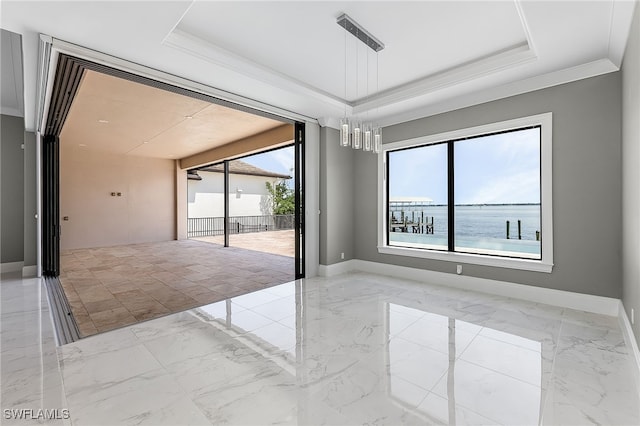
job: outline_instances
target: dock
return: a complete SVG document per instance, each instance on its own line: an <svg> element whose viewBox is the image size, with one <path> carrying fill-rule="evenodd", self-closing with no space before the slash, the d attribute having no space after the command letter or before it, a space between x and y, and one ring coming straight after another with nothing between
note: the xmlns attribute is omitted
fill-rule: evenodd
<svg viewBox="0 0 640 426"><path fill-rule="evenodd" d="M389 219L389 232L397 232L427 234L434 234L434 220L433 216L429 217L425 217L423 209L420 210L420 214L417 218L415 208L424 208L434 201L426 197L391 197L389 201L390 218ZM411 218L404 210L411 210Z"/></svg>

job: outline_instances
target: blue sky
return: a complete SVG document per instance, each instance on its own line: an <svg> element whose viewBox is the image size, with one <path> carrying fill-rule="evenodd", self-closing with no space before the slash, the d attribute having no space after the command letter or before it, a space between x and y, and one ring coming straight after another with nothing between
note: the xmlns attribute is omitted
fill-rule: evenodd
<svg viewBox="0 0 640 426"><path fill-rule="evenodd" d="M540 203L540 181L539 128L457 141L454 145L455 153L455 204ZM439 144L416 149L392 152L390 156L390 197L427 197L433 199L435 204L445 204L447 200L447 144Z"/></svg>
<svg viewBox="0 0 640 426"><path fill-rule="evenodd" d="M244 158L241 160L268 171L286 174L291 176L295 175L292 170L294 167L294 146L288 147Z"/></svg>

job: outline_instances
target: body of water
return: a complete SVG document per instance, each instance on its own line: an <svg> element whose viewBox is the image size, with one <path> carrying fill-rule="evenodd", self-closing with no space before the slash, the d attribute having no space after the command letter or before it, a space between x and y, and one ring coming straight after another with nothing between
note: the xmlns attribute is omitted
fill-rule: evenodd
<svg viewBox="0 0 640 426"><path fill-rule="evenodd" d="M456 251L510 256L532 258L540 258L541 250L541 244L536 239L536 231L541 231L540 218L540 205L465 205L455 207L455 233ZM408 221L419 221L423 217L430 222L433 217L434 235L408 232L390 232L390 245L443 249L447 248L448 225L447 212L447 206L428 206L414 206L392 207L391 211L396 219L400 220L403 211ZM510 238L507 240L506 227L506 221L510 221ZM518 219L521 224L521 239L518 239Z"/></svg>

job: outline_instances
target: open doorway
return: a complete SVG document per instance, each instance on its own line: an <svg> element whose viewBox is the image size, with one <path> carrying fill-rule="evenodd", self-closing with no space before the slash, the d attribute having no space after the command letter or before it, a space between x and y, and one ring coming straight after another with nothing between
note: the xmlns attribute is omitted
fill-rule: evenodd
<svg viewBox="0 0 640 426"><path fill-rule="evenodd" d="M51 135L44 135L43 164L43 210L46 218L43 228L43 265L46 276L58 276L69 308L82 337L213 302L302 277L302 196L301 192L303 132L297 132L300 125L265 113L258 113L203 95L193 93L61 55L48 122ZM186 239L186 208L181 188L194 164L199 168L210 159L222 160L224 164L231 164L250 153L284 147L293 149L293 175L288 184L295 192L293 257L262 253L238 247L215 246L204 242Z"/></svg>
<svg viewBox="0 0 640 426"><path fill-rule="evenodd" d="M283 256L293 260L295 256L295 190L294 186L295 154L294 145L271 150L229 161L229 190L227 195L229 214L227 219L229 235L228 246L235 247ZM225 245L225 207L224 162L188 171L188 238L220 245Z"/></svg>

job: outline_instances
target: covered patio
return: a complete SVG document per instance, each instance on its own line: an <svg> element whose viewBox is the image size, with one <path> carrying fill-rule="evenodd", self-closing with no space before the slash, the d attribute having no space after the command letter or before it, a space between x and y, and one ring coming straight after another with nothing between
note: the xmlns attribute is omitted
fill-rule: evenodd
<svg viewBox="0 0 640 426"><path fill-rule="evenodd" d="M221 237L204 237L196 239L64 251L61 256L62 272L60 279L82 338L87 336L214 302L294 280L293 230L232 235L232 248L216 244Z"/></svg>

